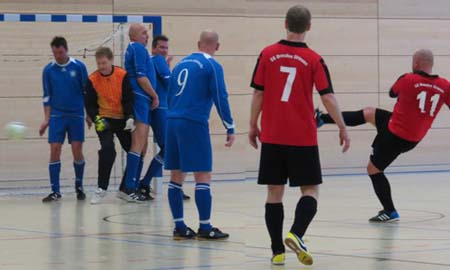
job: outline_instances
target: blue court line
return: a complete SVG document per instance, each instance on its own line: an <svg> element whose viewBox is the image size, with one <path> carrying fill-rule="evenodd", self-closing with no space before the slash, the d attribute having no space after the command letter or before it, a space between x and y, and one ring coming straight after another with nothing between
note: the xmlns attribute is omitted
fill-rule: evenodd
<svg viewBox="0 0 450 270"><path fill-rule="evenodd" d="M448 173L450 173L450 170L423 170L421 171L413 171L391 172L388 171L384 173L387 175L420 174ZM214 183L222 183L255 181L258 179L255 175L254 177L247 177L231 179L221 179L213 180ZM367 173L336 173L332 174L322 174L323 177L336 177L367 176ZM7 188L0 188L0 191L16 190L20 187L9 187ZM25 189L35 189L37 188L42 189L47 188L50 186L41 186L37 187L30 187ZM25 180L9 180L3 182L20 182ZM24 195L34 195L37 193L18 193ZM74 185L65 185L61 188L68 188ZM185 184L193 183L193 181L186 181ZM163 186L169 183L167 182L163 182ZM86 187L91 186L95 186L95 184L91 185L86 185ZM35 180L26 180L29 181L37 181ZM38 181L43 181L47 179L45 179ZM7 193L2 195L8 195ZM16 193L10 193L13 194L18 194ZM23 187L19 188L24 189Z"/></svg>
<svg viewBox="0 0 450 270"><path fill-rule="evenodd" d="M395 165L389 166L389 169L397 168L420 167L429 167L450 166L450 163L436 163L432 164L417 164ZM450 172L450 169L446 170L436 170L414 171L409 171L395 172L385 171L386 174L392 174L413 173L422 172L426 173L441 172ZM365 169L365 166L344 166L342 167L322 167L322 170L336 170L359 169ZM4 180L0 180L0 183L5 182L28 182L47 181L47 178L41 178L39 179L18 179ZM236 174L255 173L259 172L255 170L247 170L249 171L237 172L224 172L212 173L213 177L216 175L227 175ZM366 173L330 173L328 174L323 174L323 176L338 176L361 175L366 175ZM226 179L224 180L213 180L216 181L223 181L242 180L246 179ZM72 180L72 178L61 178L61 181L65 181ZM96 177L92 177L88 177L84 179L96 179Z"/></svg>

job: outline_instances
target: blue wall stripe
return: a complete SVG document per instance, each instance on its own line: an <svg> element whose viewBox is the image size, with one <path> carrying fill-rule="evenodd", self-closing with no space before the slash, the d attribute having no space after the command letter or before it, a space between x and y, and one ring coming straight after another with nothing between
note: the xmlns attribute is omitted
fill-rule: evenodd
<svg viewBox="0 0 450 270"><path fill-rule="evenodd" d="M27 22L32 22L36 20L36 16L33 14L21 14L20 17L20 21Z"/></svg>
<svg viewBox="0 0 450 270"><path fill-rule="evenodd" d="M113 18L113 22L116 23L125 23L129 20L127 20L127 16L118 15L114 15Z"/></svg>
<svg viewBox="0 0 450 270"><path fill-rule="evenodd" d="M97 22L98 20L97 16L95 15L83 15L82 17L82 21L85 22Z"/></svg>
<svg viewBox="0 0 450 270"><path fill-rule="evenodd" d="M67 16L65 15L56 14L52 14L51 17L52 22L67 22Z"/></svg>
<svg viewBox="0 0 450 270"><path fill-rule="evenodd" d="M81 16L81 21L84 23L89 23L106 22L110 21L116 23L126 23L129 21L136 21L136 17L140 22L139 18L142 18L143 23L153 23L153 35L158 35L162 34L162 21L161 16L157 16L121 15L101 15L83 14L85 15L77 14L48 14L44 13L28 14L6 13L0 13L0 22L4 21L19 22L59 22L78 21L79 16Z"/></svg>

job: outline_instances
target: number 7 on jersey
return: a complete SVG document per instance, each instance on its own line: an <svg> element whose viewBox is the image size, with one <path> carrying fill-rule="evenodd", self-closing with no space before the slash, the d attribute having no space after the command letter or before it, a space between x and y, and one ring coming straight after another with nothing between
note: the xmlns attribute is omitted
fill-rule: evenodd
<svg viewBox="0 0 450 270"><path fill-rule="evenodd" d="M288 76L286 81L281 99L281 101L286 102L288 102L292 89L293 83L295 79L297 73L297 69L294 67L292 67L280 66L280 72L287 73L288 73Z"/></svg>

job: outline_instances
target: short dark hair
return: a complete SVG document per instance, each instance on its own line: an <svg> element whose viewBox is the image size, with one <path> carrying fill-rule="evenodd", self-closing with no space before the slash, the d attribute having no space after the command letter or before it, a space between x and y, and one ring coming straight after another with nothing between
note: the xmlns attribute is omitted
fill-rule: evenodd
<svg viewBox="0 0 450 270"><path fill-rule="evenodd" d="M114 59L113 58L113 54L112 50L108 47L100 47L96 50L95 55L96 58L102 57L106 57L110 60Z"/></svg>
<svg viewBox="0 0 450 270"><path fill-rule="evenodd" d="M154 37L152 41L152 48L156 48L158 44L158 41L164 41L168 42L169 40L167 36L163 35L158 35Z"/></svg>
<svg viewBox="0 0 450 270"><path fill-rule="evenodd" d="M67 42L65 38L61 36L55 36L50 43L51 47L56 47L56 48L60 47L64 47L67 51L68 49L68 47Z"/></svg>
<svg viewBox="0 0 450 270"><path fill-rule="evenodd" d="M286 21L288 28L289 31L295 33L303 33L307 30L311 23L311 14L309 10L305 7L301 5L297 5L292 7L287 11L286 17Z"/></svg>

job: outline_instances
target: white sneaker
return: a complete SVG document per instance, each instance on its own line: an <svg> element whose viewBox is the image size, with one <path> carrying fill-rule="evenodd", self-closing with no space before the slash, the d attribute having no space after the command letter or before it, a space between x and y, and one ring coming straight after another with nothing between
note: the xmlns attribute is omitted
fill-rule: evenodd
<svg viewBox="0 0 450 270"><path fill-rule="evenodd" d="M107 194L106 190L101 189L103 188L98 188L93 194L90 203L93 204L100 204L102 200Z"/></svg>

